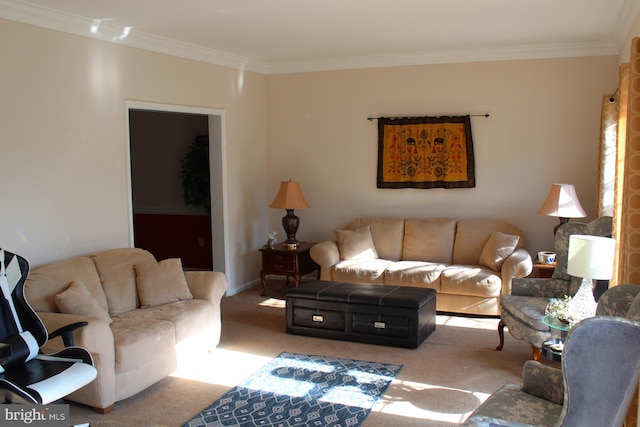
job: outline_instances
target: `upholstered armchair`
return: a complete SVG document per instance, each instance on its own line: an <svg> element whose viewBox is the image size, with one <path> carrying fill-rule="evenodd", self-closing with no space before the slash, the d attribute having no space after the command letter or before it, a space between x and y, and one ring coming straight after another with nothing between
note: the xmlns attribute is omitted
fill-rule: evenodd
<svg viewBox="0 0 640 427"><path fill-rule="evenodd" d="M554 241L554 250L556 254L556 266L552 278L514 278L512 282L512 290L510 295L505 294L501 296L501 319L498 326L498 331L500 342L496 349L501 350L504 344L504 326L508 328L509 333L516 338L531 343L534 360L540 360L542 343L552 337L550 327L542 322L546 306L552 298L562 299L565 295L572 296L576 293L581 283L581 278L567 275L567 267L569 236L576 234L601 236L610 237L612 232L612 217L606 216L596 219L590 223L570 222L561 225L557 230Z"/></svg>
<svg viewBox="0 0 640 427"><path fill-rule="evenodd" d="M461 426L509 426L513 427L536 426L562 426L566 427L601 426L621 426L629 409L638 381L640 366L640 322L619 317L598 316L582 320L569 334L564 348L561 370L532 360L524 362L522 386L512 383L507 383L495 392L479 407L469 417ZM636 297L633 310L636 318L640 319L640 297Z"/></svg>

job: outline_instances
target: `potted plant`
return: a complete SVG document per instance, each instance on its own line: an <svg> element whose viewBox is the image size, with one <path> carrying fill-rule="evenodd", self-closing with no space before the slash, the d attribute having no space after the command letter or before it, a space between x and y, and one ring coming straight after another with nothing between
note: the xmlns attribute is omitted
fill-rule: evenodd
<svg viewBox="0 0 640 427"><path fill-rule="evenodd" d="M211 211L210 186L209 140L208 135L203 135L195 137L181 162L181 172L183 192L183 196L185 204L197 207L202 208L210 215Z"/></svg>

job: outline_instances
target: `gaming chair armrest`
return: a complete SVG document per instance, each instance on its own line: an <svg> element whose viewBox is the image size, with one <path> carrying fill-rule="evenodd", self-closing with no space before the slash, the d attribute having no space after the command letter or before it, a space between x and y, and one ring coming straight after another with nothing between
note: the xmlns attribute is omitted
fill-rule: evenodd
<svg viewBox="0 0 640 427"><path fill-rule="evenodd" d="M81 327L88 325L88 322L84 321L81 321L66 325L55 330L49 334L49 339L61 336L65 347L75 346L74 345L73 331Z"/></svg>
<svg viewBox="0 0 640 427"><path fill-rule="evenodd" d="M48 312L36 312L46 327L47 331L51 333L56 330L78 322L88 322L86 326L73 330L74 341L74 345L85 348L96 358L98 358L106 364L111 364L115 363L114 347L114 340L110 325L100 319L79 315ZM48 340L41 348L41 352L45 354L53 354L65 348L61 335L56 338Z"/></svg>
<svg viewBox="0 0 640 427"><path fill-rule="evenodd" d="M9 359L12 353L12 349L10 345L5 343L0 343L0 364L4 363L5 361Z"/></svg>

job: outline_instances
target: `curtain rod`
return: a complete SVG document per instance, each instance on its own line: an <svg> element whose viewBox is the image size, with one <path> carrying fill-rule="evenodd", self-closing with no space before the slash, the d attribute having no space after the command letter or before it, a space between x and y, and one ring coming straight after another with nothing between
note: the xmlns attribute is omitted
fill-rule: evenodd
<svg viewBox="0 0 640 427"><path fill-rule="evenodd" d="M411 117L385 117L381 116L383 117L367 117L367 120L370 121L386 118L394 119L403 118L413 118ZM483 117L487 118L490 117L490 114L486 113L484 114L472 114L468 116L473 117Z"/></svg>

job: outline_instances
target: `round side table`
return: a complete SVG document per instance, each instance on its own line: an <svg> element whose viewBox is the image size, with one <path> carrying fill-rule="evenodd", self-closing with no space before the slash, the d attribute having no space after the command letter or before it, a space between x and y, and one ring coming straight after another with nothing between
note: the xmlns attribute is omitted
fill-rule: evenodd
<svg viewBox="0 0 640 427"><path fill-rule="evenodd" d="M547 340L542 344L542 354L549 359L557 362L561 362L565 339L570 327L568 323L562 322L554 316L546 315L541 318L543 323L550 327L552 331L554 330L559 333L559 337L554 337Z"/></svg>

